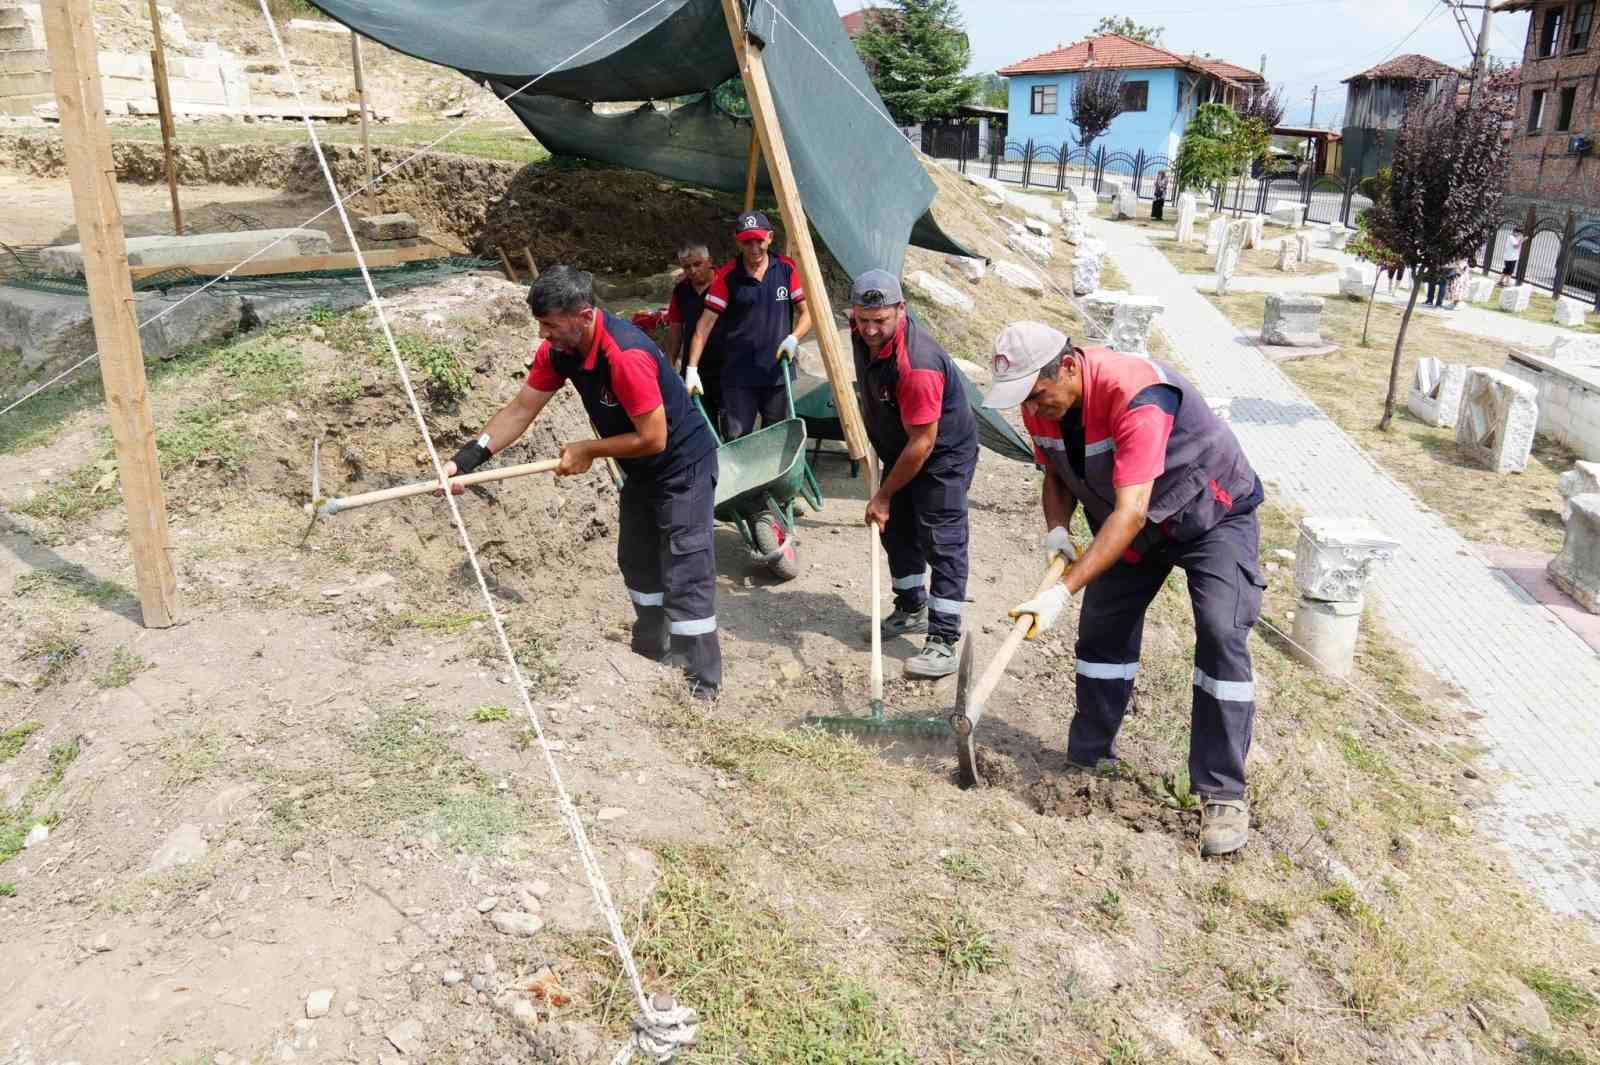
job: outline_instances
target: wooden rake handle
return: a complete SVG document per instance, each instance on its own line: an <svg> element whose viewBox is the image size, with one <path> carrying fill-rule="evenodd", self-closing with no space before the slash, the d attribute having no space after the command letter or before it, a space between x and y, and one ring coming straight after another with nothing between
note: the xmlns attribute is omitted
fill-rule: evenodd
<svg viewBox="0 0 1600 1065"><path fill-rule="evenodd" d="M317 514L327 516L344 511L429 493L440 487L436 478L407 485L346 497L327 500L318 506ZM551 459L450 477L450 485L469 486L536 474L555 472L560 460Z"/></svg>
<svg viewBox="0 0 1600 1065"><path fill-rule="evenodd" d="M1024 640L1035 619L1034 614L1024 613L1017 618L999 651L979 679L968 701L968 718L975 724L982 712L988 698L997 686L1011 660ZM1035 596L1042 594L1061 579L1069 565L1064 555L1056 554L1037 588Z"/></svg>

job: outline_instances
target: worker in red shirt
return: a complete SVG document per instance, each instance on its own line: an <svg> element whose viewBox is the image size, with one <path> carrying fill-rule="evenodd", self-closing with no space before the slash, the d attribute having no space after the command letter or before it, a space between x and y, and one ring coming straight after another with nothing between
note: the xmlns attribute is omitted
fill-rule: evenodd
<svg viewBox="0 0 1600 1065"><path fill-rule="evenodd" d="M1012 611L1036 616L1029 639L1052 627L1070 597L1083 593L1076 648L1076 710L1068 735L1068 761L1080 769L1098 770L1115 757L1115 741L1134 689L1146 611L1175 567L1186 572L1196 627L1189 776L1202 805L1201 849L1208 856L1237 852L1249 840L1245 768L1256 711L1248 635L1259 618L1265 579L1260 575L1258 508L1264 497L1262 485L1228 426L1219 419L1193 385L1164 364L1099 348L1074 348L1067 337L1045 324L1025 321L1006 328L995 341L994 384L984 404L998 409L1019 406L1045 475L1042 500L1049 551L1073 555L1067 529L1080 503L1095 537L1059 584Z"/></svg>
<svg viewBox="0 0 1600 1065"><path fill-rule="evenodd" d="M716 272L716 266L706 245L697 243L687 245L680 250L677 257L681 274L672 292L666 316L668 328L665 354L671 364L677 367L681 375L688 377L690 339L704 312L705 299ZM713 424L720 424L721 364L715 352L708 352L703 359L699 378L704 387L702 402Z"/></svg>
<svg viewBox="0 0 1600 1065"><path fill-rule="evenodd" d="M533 284L527 298L543 339L523 388L445 467L446 477L472 471L521 437L565 383L574 385L596 429L597 438L563 444L557 475L582 475L596 459L615 459L626 477L620 493L618 564L636 613L631 645L637 653L685 670L692 697L714 699L721 685L721 659L715 611L714 498L718 472L715 441L674 369L646 334L596 304L591 276L568 265L548 267Z"/></svg>
<svg viewBox="0 0 1600 1065"><path fill-rule="evenodd" d="M783 375L795 376L794 361L800 343L813 327L798 265L787 257L771 255L772 225L765 214L754 210L741 216L735 233L740 255L717 271L704 298L704 307L691 340L686 381L691 394L705 392L700 367L720 357L723 438L733 440L754 431L758 425L772 425L788 417Z"/></svg>
<svg viewBox="0 0 1600 1065"><path fill-rule="evenodd" d="M937 679L957 671L968 571L968 496L978 457L977 425L957 366L935 340L909 317L899 279L884 270L865 271L852 285L852 339L858 392L866 431L886 473L867 507L866 520L881 528L897 607L881 626L887 637L927 632L923 650L905 664L907 677Z"/></svg>

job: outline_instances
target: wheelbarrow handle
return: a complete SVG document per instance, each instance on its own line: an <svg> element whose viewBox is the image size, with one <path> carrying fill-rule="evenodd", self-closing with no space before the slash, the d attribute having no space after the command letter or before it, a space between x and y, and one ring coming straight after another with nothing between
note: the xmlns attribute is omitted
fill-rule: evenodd
<svg viewBox="0 0 1600 1065"><path fill-rule="evenodd" d="M793 394L792 377L789 366L782 365L791 361L791 355L781 348L778 353L778 359L782 373L786 395L788 418L793 420L796 416L796 408Z"/></svg>
<svg viewBox="0 0 1600 1065"><path fill-rule="evenodd" d="M717 431L704 407L703 403L699 394L691 393L691 402L704 421L719 449L724 442Z"/></svg>

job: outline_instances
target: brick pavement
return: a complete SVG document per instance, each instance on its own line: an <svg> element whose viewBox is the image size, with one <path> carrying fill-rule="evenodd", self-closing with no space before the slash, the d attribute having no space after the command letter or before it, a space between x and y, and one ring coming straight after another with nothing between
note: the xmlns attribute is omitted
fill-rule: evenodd
<svg viewBox="0 0 1600 1065"><path fill-rule="evenodd" d="M1161 298L1167 309L1158 322L1192 380L1215 402L1229 401L1233 427L1260 473L1280 497L1310 513L1365 516L1403 543L1395 558L1374 579L1372 593L1385 622L1432 672L1460 688L1464 704L1476 713L1487 761L1504 774L1496 808L1479 811L1485 826L1521 858L1522 873L1558 911L1600 919L1600 659L1550 612L1487 563L1478 551L1373 462L1280 371L1241 339L1242 334L1179 273L1140 230L1096 220L1090 226L1141 294Z"/></svg>

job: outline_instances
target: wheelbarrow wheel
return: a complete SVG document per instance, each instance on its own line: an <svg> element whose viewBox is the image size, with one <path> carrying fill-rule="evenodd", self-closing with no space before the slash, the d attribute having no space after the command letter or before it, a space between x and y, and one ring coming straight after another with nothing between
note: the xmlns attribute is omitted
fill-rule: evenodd
<svg viewBox="0 0 1600 1065"><path fill-rule="evenodd" d="M779 522L768 512L752 523L757 553L765 559L765 564L772 573L782 581L791 581L799 576L801 568L793 542L784 532Z"/></svg>

